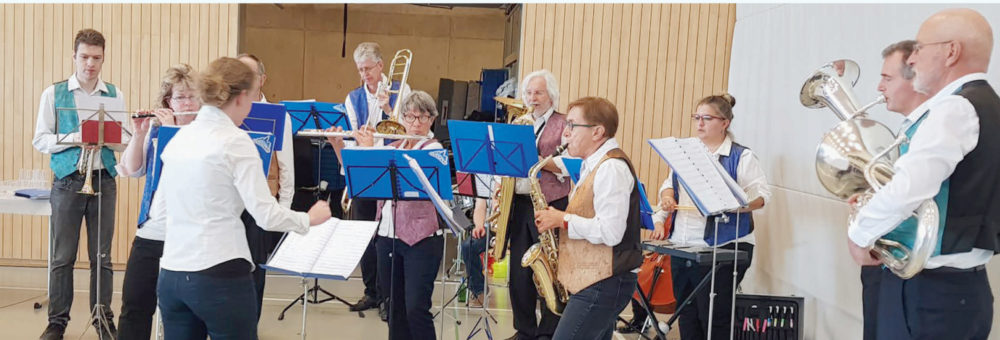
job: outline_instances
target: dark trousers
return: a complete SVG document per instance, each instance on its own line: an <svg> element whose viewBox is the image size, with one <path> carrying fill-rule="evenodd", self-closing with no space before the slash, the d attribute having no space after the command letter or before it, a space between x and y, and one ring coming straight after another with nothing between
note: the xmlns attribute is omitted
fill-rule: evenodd
<svg viewBox="0 0 1000 340"><path fill-rule="evenodd" d="M227 277L214 276L200 272L181 272L161 270L157 290L166 340L202 340L209 336L214 340L244 340L257 338L257 321L254 302L256 300L253 279L249 273Z"/></svg>
<svg viewBox="0 0 1000 340"><path fill-rule="evenodd" d="M510 276L509 285L510 296L515 328L519 337L533 339L539 336L550 336L554 333L559 322L559 317L546 308L542 302L541 307L541 321L537 321L535 310L541 301L534 283L532 269L519 265L524 254L530 246L538 242L538 232L534 222L534 213L532 204L529 197L525 195L514 195L511 206L511 214L507 228L510 240L510 248L507 255ZM567 198L563 198L550 203L555 209L564 210L568 202Z"/></svg>
<svg viewBox="0 0 1000 340"><path fill-rule="evenodd" d="M389 314L389 339L436 339L432 315L430 311L435 279L439 271L443 254L443 236L430 236L411 246L397 239L376 236L378 256L379 282L382 292L388 292Z"/></svg>
<svg viewBox="0 0 1000 340"><path fill-rule="evenodd" d="M485 280L483 272L484 265L480 255L487 250L486 237L476 238L469 237L463 241L461 248L462 257L466 267L468 279L467 286L470 291L476 296L482 295L484 289Z"/></svg>
<svg viewBox="0 0 1000 340"><path fill-rule="evenodd" d="M990 332L993 315L993 298L985 269L980 266L979 270L958 272L950 268L928 269L907 280L903 280L888 270L882 270L878 309L878 339L883 340L908 339L987 339Z"/></svg>
<svg viewBox="0 0 1000 340"><path fill-rule="evenodd" d="M373 238L364 252L359 265L361 269L363 282L365 287L364 292L365 296L372 298L381 299L385 298L384 294L380 294L378 287L379 260L377 256L375 238ZM373 200L368 200L358 199L353 201L351 208L351 219L356 220L375 221L377 206L377 201Z"/></svg>
<svg viewBox="0 0 1000 340"><path fill-rule="evenodd" d="M87 252L90 262L90 310L98 302L104 306L104 317L112 318L113 314L110 309L113 282L110 252L113 235L117 192L115 180L104 169L92 174L92 188L101 195L88 195L76 193L83 187L85 176L77 172L60 179L55 179L51 190L50 203L52 212L51 219L51 264L48 295L49 299L48 318L50 323L66 325L70 318L70 313L73 297L73 267L76 260L82 222L86 217L87 233ZM100 302L97 299L98 288L100 292ZM100 288L96 286L100 276Z"/></svg>
<svg viewBox="0 0 1000 340"><path fill-rule="evenodd" d="M636 289L637 275L631 272L625 272L602 280L570 296L552 340L563 339L611 339L617 317L625 307Z"/></svg>
<svg viewBox="0 0 1000 340"><path fill-rule="evenodd" d="M241 216L241 219L244 223L248 246L252 260L256 267L251 274L254 287L256 293L255 297L256 317L259 321L262 307L262 300L265 288L266 270L259 265L265 264L269 256L274 250L278 240L280 240L282 233L272 232L262 229L248 212L244 211Z"/></svg>
<svg viewBox="0 0 1000 340"><path fill-rule="evenodd" d="M862 283L863 313L863 340L877 340L877 327L879 292L879 285L881 281L882 270L881 266L862 266L860 278Z"/></svg>
<svg viewBox="0 0 1000 340"><path fill-rule="evenodd" d="M715 294L712 325L709 325L710 294L711 282L707 283L702 289L697 292L693 291L703 278L711 272L711 265L698 265L692 261L677 257L671 257L671 269L674 293L678 301L683 302L690 294L695 294L694 300L684 307L678 306L680 335L682 339L699 340L706 339L709 327L712 326L712 339L729 339L733 288L733 262L721 263L717 266L715 274ZM741 282L749 266L753 251L753 245L748 243L740 243L739 248L746 251L749 255L746 262L741 261L737 267L737 284ZM720 249L736 249L734 244L720 246Z"/></svg>
<svg viewBox="0 0 1000 340"><path fill-rule="evenodd" d="M135 237L126 268L122 291L122 305L117 338L122 340L141 339L150 339L153 318L157 302L156 286L160 269L159 262L162 255L164 242Z"/></svg>

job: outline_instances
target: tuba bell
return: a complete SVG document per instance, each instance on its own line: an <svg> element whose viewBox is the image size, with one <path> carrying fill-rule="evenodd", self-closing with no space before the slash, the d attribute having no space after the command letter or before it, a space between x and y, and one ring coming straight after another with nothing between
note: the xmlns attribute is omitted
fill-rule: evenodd
<svg viewBox="0 0 1000 340"><path fill-rule="evenodd" d="M882 96L864 107L860 107L852 90L859 73L858 65L850 60L838 60L822 66L804 83L800 92L800 102L808 108L829 108L842 121L823 136L816 153L816 170L818 179L829 192L842 199L846 199L856 194L860 194L857 205L862 208L875 193L891 179L894 173L892 165L899 156L898 146L908 141L904 133L896 137L888 127L867 117L866 110L885 101ZM893 273L904 279L912 277L921 271L937 245L939 222L938 205L932 200L924 200L911 217L916 219L916 229L911 248L895 240L877 239L872 251ZM849 223L853 226L856 222L856 216L853 212L849 217Z"/></svg>

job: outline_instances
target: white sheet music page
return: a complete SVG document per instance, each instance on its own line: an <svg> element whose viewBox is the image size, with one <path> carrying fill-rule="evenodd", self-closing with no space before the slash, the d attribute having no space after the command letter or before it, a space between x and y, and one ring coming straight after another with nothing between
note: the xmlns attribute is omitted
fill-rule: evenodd
<svg viewBox="0 0 1000 340"><path fill-rule="evenodd" d="M321 224L309 228L308 232L304 235L293 232L288 232L267 264L270 267L281 269L301 274L309 273L335 231L338 225L342 221L336 218L332 218Z"/></svg>
<svg viewBox="0 0 1000 340"><path fill-rule="evenodd" d="M352 273L359 263L362 256L377 228L378 222L369 221L341 220L334 230L328 241L309 272L315 274L335 276L346 279Z"/></svg>
<svg viewBox="0 0 1000 340"><path fill-rule="evenodd" d="M698 138L688 138L680 139L673 137L658 139L650 139L649 143L668 164L672 168L680 183L685 188L699 210L705 217L737 209L746 204L746 198L742 190L723 169L716 158L709 153L707 148Z"/></svg>

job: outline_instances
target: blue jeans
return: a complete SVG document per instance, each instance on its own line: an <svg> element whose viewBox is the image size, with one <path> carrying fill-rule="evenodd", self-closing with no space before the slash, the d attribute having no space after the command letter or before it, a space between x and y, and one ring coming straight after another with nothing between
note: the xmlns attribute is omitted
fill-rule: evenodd
<svg viewBox="0 0 1000 340"><path fill-rule="evenodd" d="M622 312L634 293L637 282L637 274L630 272L625 272L600 281L576 293L571 295L560 320L552 339L611 339L617 316Z"/></svg>
<svg viewBox="0 0 1000 340"><path fill-rule="evenodd" d="M257 339L257 314L255 286L250 272L232 277L221 277L208 275L201 272L180 272L161 269L157 289L159 304L163 320L165 340L190 339L204 340L208 334L214 340L230 339L235 340Z"/></svg>
<svg viewBox="0 0 1000 340"><path fill-rule="evenodd" d="M470 238L464 240L461 247L462 257L466 266L468 278L467 287L475 296L482 295L484 288L484 276L483 272L484 264L479 255L486 251L486 237L474 238Z"/></svg>

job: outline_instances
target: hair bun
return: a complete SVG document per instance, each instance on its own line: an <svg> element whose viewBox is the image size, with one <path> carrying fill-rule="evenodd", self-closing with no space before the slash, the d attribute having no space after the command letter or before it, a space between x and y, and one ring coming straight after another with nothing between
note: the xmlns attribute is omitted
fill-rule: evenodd
<svg viewBox="0 0 1000 340"><path fill-rule="evenodd" d="M736 102L735 97L728 93L723 93L723 94L719 96L721 97L725 100L730 104L730 107L735 107Z"/></svg>

